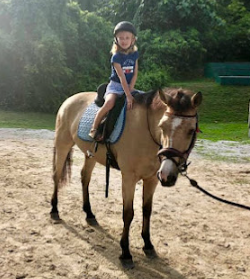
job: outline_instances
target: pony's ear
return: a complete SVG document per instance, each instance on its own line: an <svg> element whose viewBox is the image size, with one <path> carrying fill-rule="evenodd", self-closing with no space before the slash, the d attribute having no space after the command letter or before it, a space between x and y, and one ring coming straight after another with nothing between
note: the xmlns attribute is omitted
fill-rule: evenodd
<svg viewBox="0 0 250 279"><path fill-rule="evenodd" d="M202 94L203 93L199 92L195 94L194 94L191 99L192 105L194 107L198 107L202 102Z"/></svg>
<svg viewBox="0 0 250 279"><path fill-rule="evenodd" d="M158 90L159 94L159 95L163 103L167 104L165 105L170 105L172 98L170 95L163 93L165 92L161 89Z"/></svg>

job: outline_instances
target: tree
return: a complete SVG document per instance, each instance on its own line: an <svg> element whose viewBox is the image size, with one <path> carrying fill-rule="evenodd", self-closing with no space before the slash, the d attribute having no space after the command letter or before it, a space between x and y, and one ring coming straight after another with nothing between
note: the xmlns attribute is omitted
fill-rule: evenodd
<svg viewBox="0 0 250 279"><path fill-rule="evenodd" d="M95 8L98 0L77 0L77 3L78 1L80 7L82 10L86 10L91 12L95 11Z"/></svg>
<svg viewBox="0 0 250 279"><path fill-rule="evenodd" d="M1 106L23 109L28 109L44 111L55 111L65 98L75 92L85 90L92 90L107 77L106 69L109 68L109 52L111 37L109 24L93 13L83 12L77 3L66 0L13 0L8 2L0 1L2 9L0 16L0 20L8 20L0 29L0 55L0 73L5 72L0 78L0 87L1 91L0 102Z"/></svg>
<svg viewBox="0 0 250 279"><path fill-rule="evenodd" d="M121 0L97 0L96 5L96 10L97 14L104 18L108 21L112 22L114 26L115 25L119 22L124 20L133 22L134 21L134 17L135 15L141 0L125 0L127 1Z"/></svg>
<svg viewBox="0 0 250 279"><path fill-rule="evenodd" d="M206 51L199 40L199 33L196 29L191 29L186 32L182 32L181 30L173 30L160 34L155 33L149 30L141 31L140 45L143 58L140 64L147 71L159 69L157 68L164 69L167 73L171 73L175 78L180 75L187 74L193 72L199 68L203 61L203 58ZM150 41L150 44L147 43Z"/></svg>
<svg viewBox="0 0 250 279"><path fill-rule="evenodd" d="M246 0L139 0L48 0L0 0L0 107L47 111L55 111L64 99L68 96L79 91L95 90L100 83L107 81L110 73L110 56L109 52L113 38L112 31L117 22L127 20L134 23L138 31L138 41L140 56L139 60L140 68L138 84L142 88L147 90L149 86L163 85L169 81L169 74L173 77L182 76L192 73L194 76L197 69L202 68L205 61L245 61L250 59L249 47L250 43L250 3Z"/></svg>
<svg viewBox="0 0 250 279"><path fill-rule="evenodd" d="M250 11L248 11L243 2L238 0L231 0L229 1L221 0L218 2L217 11L218 15L223 19L223 24L219 25L214 29L207 33L204 39L204 43L207 47L207 61L249 61L250 59L249 47L250 41Z"/></svg>
<svg viewBox="0 0 250 279"><path fill-rule="evenodd" d="M139 8L135 16L135 20L139 25L141 30L150 29L157 32L164 32L168 30L179 29L185 31L191 28L195 28L201 32L208 29L213 25L217 23L218 19L214 11L216 4L215 0L206 1L208 0L157 0L153 2L149 0L145 0L140 2Z"/></svg>

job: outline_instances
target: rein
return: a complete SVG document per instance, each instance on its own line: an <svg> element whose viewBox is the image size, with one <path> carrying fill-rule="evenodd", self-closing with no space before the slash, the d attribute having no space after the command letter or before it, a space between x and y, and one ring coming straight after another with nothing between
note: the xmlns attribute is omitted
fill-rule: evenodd
<svg viewBox="0 0 250 279"><path fill-rule="evenodd" d="M185 171L183 172L180 171L180 174L188 179L191 185L192 186L199 190L210 197L214 199L223 203L224 203L237 207L242 208L248 210L250 210L250 207L245 205L229 201L216 196L210 193L198 185L197 181L188 177L187 173Z"/></svg>
<svg viewBox="0 0 250 279"><path fill-rule="evenodd" d="M154 137L151 131L149 121L149 112L148 114L149 108L147 108L147 122L148 130L152 139L155 144L159 146L159 148L162 148L162 145L159 143L157 141Z"/></svg>
<svg viewBox="0 0 250 279"><path fill-rule="evenodd" d="M202 132L199 130L198 123L198 116L197 114L193 115L186 115L188 116L183 115L173 114L166 112L168 114L172 116L187 118L191 118L196 117L197 121L196 122L196 129L193 134L192 139L189 146L187 150L183 152L180 152L179 150L172 148L162 148L162 145L159 143L157 141L154 137L151 131L149 121L148 108L147 111L147 119L148 129L151 137L155 144L159 146L161 148L157 154L161 162L168 159L174 162L180 174L188 179L191 185L208 196L220 202L240 208L248 210L250 210L250 206L248 206L230 201L223 199L212 194L201 187L198 184L196 180L190 178L187 174L187 169L189 165L191 162L187 163L187 160L195 144L198 132ZM174 158L176 157L181 159L183 160L182 164L181 162L177 163L177 162ZM159 177L158 178L160 181Z"/></svg>

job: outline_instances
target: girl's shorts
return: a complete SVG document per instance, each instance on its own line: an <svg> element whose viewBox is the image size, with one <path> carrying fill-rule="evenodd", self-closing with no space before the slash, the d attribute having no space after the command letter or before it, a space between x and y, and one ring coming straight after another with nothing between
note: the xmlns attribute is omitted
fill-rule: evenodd
<svg viewBox="0 0 250 279"><path fill-rule="evenodd" d="M109 94L115 94L120 95L124 94L124 91L122 85L119 83L111 80L108 85L106 89L106 91L104 97L104 98Z"/></svg>
<svg viewBox="0 0 250 279"><path fill-rule="evenodd" d="M121 84L117 82L111 80L108 85L106 89L106 91L104 97L104 98L109 94L115 94L120 95L120 96L124 94L124 90ZM135 90L134 92L140 93L142 94L146 92L144 92L139 90ZM133 91L132 94L133 96Z"/></svg>

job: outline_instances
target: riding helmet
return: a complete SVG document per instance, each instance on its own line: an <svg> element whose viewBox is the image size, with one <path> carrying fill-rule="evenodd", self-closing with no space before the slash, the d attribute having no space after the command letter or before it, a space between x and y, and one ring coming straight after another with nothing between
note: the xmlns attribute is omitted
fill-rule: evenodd
<svg viewBox="0 0 250 279"><path fill-rule="evenodd" d="M114 31L114 36L116 36L118 32L122 31L126 31L131 32L135 37L136 35L136 30L132 23L131 23L127 21L124 21L120 22L115 26Z"/></svg>

